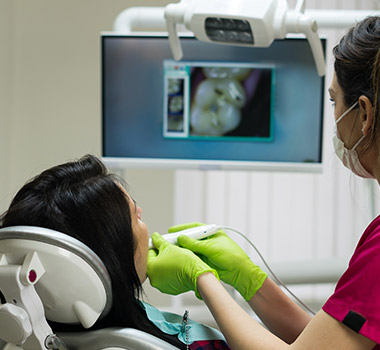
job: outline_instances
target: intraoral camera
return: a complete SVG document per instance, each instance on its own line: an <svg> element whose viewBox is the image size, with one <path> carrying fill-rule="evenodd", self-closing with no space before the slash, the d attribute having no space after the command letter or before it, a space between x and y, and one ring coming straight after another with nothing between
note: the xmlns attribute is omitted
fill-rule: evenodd
<svg viewBox="0 0 380 350"><path fill-rule="evenodd" d="M180 231L163 235L163 238L170 243L173 244L177 245L177 238L181 235L185 235L191 238L196 239L203 239L208 237L216 233L220 230L222 229L222 227L214 224L209 224L211 225L204 225L187 229ZM149 241L149 249L155 248L154 247L153 243L151 238Z"/></svg>
<svg viewBox="0 0 380 350"><path fill-rule="evenodd" d="M322 46L318 34L316 21L305 15L305 0L298 0L295 10L289 8L286 0L232 0L183 0L178 3L166 5L165 16L171 49L175 59L180 60L183 56L177 29L178 24L184 25L186 29L192 31L198 40L222 44L258 47L268 47L276 39L284 39L288 33L303 33L309 41L319 75L323 76L325 72L325 64Z"/></svg>

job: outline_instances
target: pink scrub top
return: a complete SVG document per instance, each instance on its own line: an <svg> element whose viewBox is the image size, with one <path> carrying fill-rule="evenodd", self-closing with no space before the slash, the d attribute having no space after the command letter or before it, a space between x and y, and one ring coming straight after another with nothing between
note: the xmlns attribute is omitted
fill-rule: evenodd
<svg viewBox="0 0 380 350"><path fill-rule="evenodd" d="M380 344L380 215L367 227L362 236L350 261L349 266L338 282L334 293L327 301L323 308L324 311L356 332ZM376 345L374 349L380 350L380 345Z"/></svg>

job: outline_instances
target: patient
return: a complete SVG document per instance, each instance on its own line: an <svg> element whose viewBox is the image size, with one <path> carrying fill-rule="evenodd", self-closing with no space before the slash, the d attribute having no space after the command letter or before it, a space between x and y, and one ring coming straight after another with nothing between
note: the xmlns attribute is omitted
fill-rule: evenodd
<svg viewBox="0 0 380 350"><path fill-rule="evenodd" d="M108 173L104 165L96 157L89 155L79 160L56 166L43 172L24 185L16 195L7 211L0 218L0 227L23 225L49 228L69 235L81 241L93 250L101 259L107 268L111 278L113 291L113 305L109 313L95 324L93 328L116 327L132 327L154 335L181 349L186 349L186 345L178 339L177 335L165 333L149 320L140 300L143 293L142 284L146 278L146 272L148 248L148 228L141 220L141 210L127 192L120 179ZM198 339L191 344L190 349L229 349L223 340L202 341ZM54 331L74 330L70 326L51 324ZM75 330L84 330L78 326Z"/></svg>

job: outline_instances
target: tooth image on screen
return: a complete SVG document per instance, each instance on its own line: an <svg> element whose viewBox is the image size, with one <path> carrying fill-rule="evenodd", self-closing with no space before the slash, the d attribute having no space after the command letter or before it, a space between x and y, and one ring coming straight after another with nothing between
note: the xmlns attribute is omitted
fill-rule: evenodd
<svg viewBox="0 0 380 350"><path fill-rule="evenodd" d="M230 78L235 79L240 81L247 77L252 70L251 68L231 67L203 67L203 72L207 78Z"/></svg>
<svg viewBox="0 0 380 350"><path fill-rule="evenodd" d="M193 101L191 111L191 133L194 135L221 136L235 129L239 124L241 120L241 109L244 105L246 101L246 94L240 80L244 79L251 70L242 68L240 69L224 67L208 67L203 69L203 73L205 78L197 87Z"/></svg>
<svg viewBox="0 0 380 350"><path fill-rule="evenodd" d="M182 80L180 79L169 79L168 82L168 93L169 95L173 95L178 93L181 91L182 85Z"/></svg>
<svg viewBox="0 0 380 350"><path fill-rule="evenodd" d="M174 97L170 99L169 108L170 112L174 114L174 113L178 113L182 111L183 109L183 97L181 96L174 96Z"/></svg>

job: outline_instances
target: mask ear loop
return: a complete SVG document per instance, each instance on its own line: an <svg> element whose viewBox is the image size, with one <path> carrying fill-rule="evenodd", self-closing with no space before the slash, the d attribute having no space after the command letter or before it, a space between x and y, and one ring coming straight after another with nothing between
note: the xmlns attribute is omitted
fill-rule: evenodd
<svg viewBox="0 0 380 350"><path fill-rule="evenodd" d="M366 136L366 135L363 134L359 139L354 145L352 148L352 150L356 150L356 149L358 146ZM349 112L360 102L358 100L356 103L349 108L350 109L343 114L345 115L343 115L338 119L342 119L342 116L346 115ZM361 132L363 132L363 129L361 129Z"/></svg>
<svg viewBox="0 0 380 350"><path fill-rule="evenodd" d="M352 148L352 150L355 150L362 141L366 136L367 135L362 135L360 138L355 144Z"/></svg>
<svg viewBox="0 0 380 350"><path fill-rule="evenodd" d="M338 137L339 140L340 138L338 128L338 123L349 113L355 108L358 103L359 105L359 101L356 101L353 105L342 114L335 122L335 133ZM353 148L354 150L359 144L362 140L362 138L360 138L358 142L357 141Z"/></svg>
<svg viewBox="0 0 380 350"><path fill-rule="evenodd" d="M336 120L336 124L337 124L350 112L354 109L359 102L357 101L347 110Z"/></svg>
<svg viewBox="0 0 380 350"><path fill-rule="evenodd" d="M358 146L363 140L363 139L367 136L363 134L359 139L354 145L351 149L353 150L351 151L355 151ZM357 102L344 114L347 114L347 112L351 111L356 104L358 104L358 100ZM363 129L361 129L361 132L363 132ZM340 119L343 117L338 118Z"/></svg>

